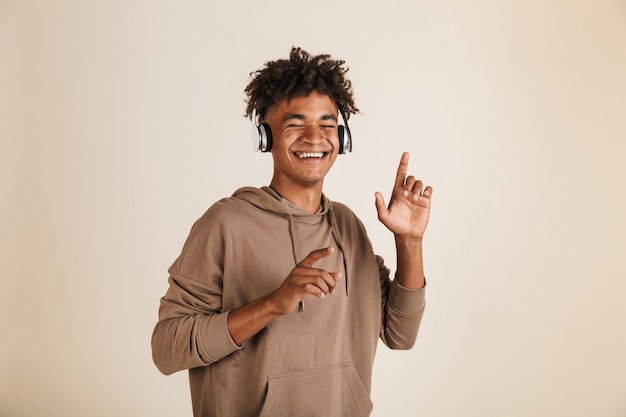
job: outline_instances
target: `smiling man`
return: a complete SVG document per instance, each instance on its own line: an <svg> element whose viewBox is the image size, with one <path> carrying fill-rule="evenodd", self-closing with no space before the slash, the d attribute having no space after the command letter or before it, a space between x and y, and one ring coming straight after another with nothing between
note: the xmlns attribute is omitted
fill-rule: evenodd
<svg viewBox="0 0 626 417"><path fill-rule="evenodd" d="M379 338L391 349L410 349L415 341L424 309L423 237L428 222L432 189L407 173L408 153L401 157L388 206L379 192L374 197L379 220L395 235L398 267L393 280L381 257L375 255L362 223L348 207L323 195L323 181L339 155L352 149L349 129L338 121L357 112L345 62L323 55L313 56L299 48L292 48L289 59L270 61L252 75L247 90L247 115L253 119L258 149L272 153L274 169L269 187L245 187L210 207L195 223L179 257L169 269L169 289L161 301L157 323L152 336L153 360L165 375L188 368L194 416L266 416L369 416L373 407L370 396L373 363Z"/></svg>

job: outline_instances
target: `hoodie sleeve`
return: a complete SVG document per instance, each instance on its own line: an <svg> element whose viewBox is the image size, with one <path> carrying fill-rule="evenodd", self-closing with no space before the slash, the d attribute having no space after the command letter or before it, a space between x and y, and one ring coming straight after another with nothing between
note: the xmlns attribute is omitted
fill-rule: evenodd
<svg viewBox="0 0 626 417"><path fill-rule="evenodd" d="M390 280L389 276L390 270L384 265L383 260L380 256L376 256L380 274L382 296L381 311L382 316L380 338L389 348L394 349L406 350L413 347L418 333L425 306L425 287L418 289L408 289L402 286L395 280Z"/></svg>
<svg viewBox="0 0 626 417"><path fill-rule="evenodd" d="M169 287L165 295L160 301L159 318L152 335L152 352L154 363L162 373L169 374L185 369L210 365L240 348L233 340L227 328L228 312L222 312L223 242L223 228L211 218L210 210L194 224L179 257L169 269Z"/></svg>

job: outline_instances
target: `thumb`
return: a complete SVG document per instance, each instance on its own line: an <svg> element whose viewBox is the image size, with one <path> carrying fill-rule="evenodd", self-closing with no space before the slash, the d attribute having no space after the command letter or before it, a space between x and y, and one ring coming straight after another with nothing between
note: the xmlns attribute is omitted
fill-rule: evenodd
<svg viewBox="0 0 626 417"><path fill-rule="evenodd" d="M375 192L375 204L378 214L378 218L381 220L387 217L388 210L387 209L384 199L383 195L379 192Z"/></svg>

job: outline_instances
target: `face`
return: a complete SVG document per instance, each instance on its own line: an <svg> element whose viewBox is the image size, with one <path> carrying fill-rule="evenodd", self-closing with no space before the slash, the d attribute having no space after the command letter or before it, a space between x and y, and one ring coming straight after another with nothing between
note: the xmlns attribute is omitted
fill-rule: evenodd
<svg viewBox="0 0 626 417"><path fill-rule="evenodd" d="M268 109L265 121L271 128L273 140L272 153L274 161L274 176L271 183L283 187L321 187L325 176L333 165L337 156L339 147L337 128L338 128L338 108L330 97L313 91L309 96L295 98L288 101L284 101Z"/></svg>

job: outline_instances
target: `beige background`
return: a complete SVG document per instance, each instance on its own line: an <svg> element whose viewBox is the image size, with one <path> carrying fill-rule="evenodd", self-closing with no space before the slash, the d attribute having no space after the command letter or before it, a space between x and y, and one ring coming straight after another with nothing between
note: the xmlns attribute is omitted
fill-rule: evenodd
<svg viewBox="0 0 626 417"><path fill-rule="evenodd" d="M428 307L416 348L408 352L390 352L381 345L375 366L374 416L483 417L626 417L626 196L626 5L622 0L438 1L395 1L241 2L140 0L72 1L0 0L0 164L1 170L0 413L1 417L190 416L187 375L161 376L151 362L149 342L159 300L166 288L166 269L178 254L191 225L211 203L243 185L267 185L271 172L271 157L251 152L242 94L249 74L267 60L285 56L294 44L316 53L328 52L347 61L362 114L351 119L356 151L339 159L326 184L326 195L349 204L365 222L377 251L394 266L393 237L376 221L372 195L377 189L388 195L401 151L411 151L411 171L435 187L434 206L426 243Z"/></svg>

